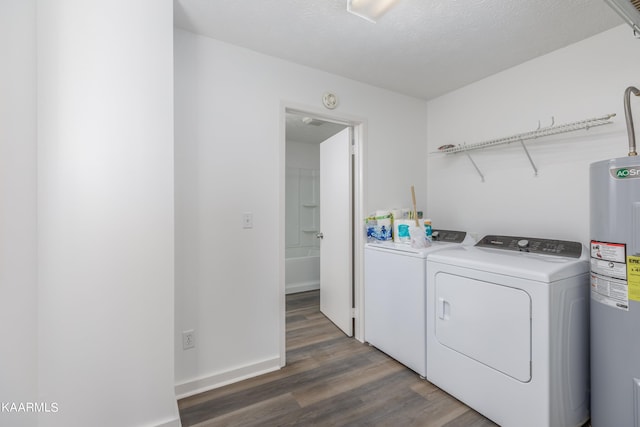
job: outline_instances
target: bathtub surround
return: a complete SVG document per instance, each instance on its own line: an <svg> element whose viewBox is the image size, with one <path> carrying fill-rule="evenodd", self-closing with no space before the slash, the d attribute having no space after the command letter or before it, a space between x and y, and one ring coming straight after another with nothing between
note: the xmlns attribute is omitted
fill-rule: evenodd
<svg viewBox="0 0 640 427"><path fill-rule="evenodd" d="M319 289L320 281L319 239L315 235L320 231L319 176L320 159L319 154L319 144L305 143L287 139L286 143L285 220L285 288L287 294Z"/></svg>
<svg viewBox="0 0 640 427"><path fill-rule="evenodd" d="M285 196L286 200L286 209L285 216L286 226L285 235L286 249L296 248L319 249L319 241L316 235L320 230L320 208L319 195L320 181L319 170L287 167Z"/></svg>
<svg viewBox="0 0 640 427"><path fill-rule="evenodd" d="M320 248L313 248L300 247L298 248L289 248L286 250L285 267L285 279L286 277L285 290L286 294L316 290L320 288Z"/></svg>
<svg viewBox="0 0 640 427"><path fill-rule="evenodd" d="M320 243L316 235L320 230L320 171L316 169L287 168L286 196L286 206L285 219L286 223L285 236L285 290L286 294L308 291L320 288Z"/></svg>
<svg viewBox="0 0 640 427"><path fill-rule="evenodd" d="M286 246L285 251L285 286L287 294L319 289L320 281L320 269L319 240L315 235L320 232L319 219L320 215L319 192L319 170L291 167L287 167L286 178L286 207L285 220L286 224L285 237Z"/></svg>

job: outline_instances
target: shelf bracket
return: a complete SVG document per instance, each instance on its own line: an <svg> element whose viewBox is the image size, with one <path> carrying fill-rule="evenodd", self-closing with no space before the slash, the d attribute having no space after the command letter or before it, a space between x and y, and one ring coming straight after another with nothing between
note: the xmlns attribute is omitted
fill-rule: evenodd
<svg viewBox="0 0 640 427"><path fill-rule="evenodd" d="M481 178L481 182L485 182L485 180L484 176L473 159L470 155L468 151L465 152L465 153L473 165L477 172L480 176Z"/></svg>
<svg viewBox="0 0 640 427"><path fill-rule="evenodd" d="M534 176L538 176L538 170L530 155L526 146L523 140L521 139L519 140L526 155L534 171Z"/></svg>

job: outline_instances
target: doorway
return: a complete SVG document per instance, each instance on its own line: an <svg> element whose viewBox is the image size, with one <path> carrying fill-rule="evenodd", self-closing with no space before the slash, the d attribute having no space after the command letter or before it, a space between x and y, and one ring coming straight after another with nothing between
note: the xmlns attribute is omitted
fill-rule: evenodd
<svg viewBox="0 0 640 427"><path fill-rule="evenodd" d="M349 316L349 328L357 339L362 340L361 322L357 315L361 299L362 255L360 249L364 240L359 232L361 223L357 218L362 218L362 171L361 158L364 121L346 117L331 116L324 113L303 109L283 107L282 114L281 161L281 179L282 183L280 248L281 260L280 296L281 340L281 367L286 364L286 342L285 295L319 288L319 277L315 278L320 269L321 241L316 236L322 237L320 216L321 210L319 182L322 178L320 171L320 144L324 141L340 138L340 134L350 134L347 153L351 176L351 184L349 193L349 237L345 244L349 245L351 264L349 268L349 301L341 305L339 317ZM334 296L334 291L330 290L324 294ZM324 222L328 224L326 210ZM336 313L330 313L327 317L331 318ZM328 175L325 167L325 180ZM334 169L328 168L332 175Z"/></svg>

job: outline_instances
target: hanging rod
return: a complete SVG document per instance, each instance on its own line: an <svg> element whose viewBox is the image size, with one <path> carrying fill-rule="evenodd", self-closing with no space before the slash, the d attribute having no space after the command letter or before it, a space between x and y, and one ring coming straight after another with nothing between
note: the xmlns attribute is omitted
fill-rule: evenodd
<svg viewBox="0 0 640 427"><path fill-rule="evenodd" d="M552 123L549 127L539 128L535 130L506 137L481 142L472 144L466 144L454 146L444 146L434 153L454 154L455 153L471 151L515 142L521 142L528 140L559 134L581 130L613 123L610 119L617 115L613 113L601 117L583 120L565 124L558 125L554 125L554 120L552 117Z"/></svg>

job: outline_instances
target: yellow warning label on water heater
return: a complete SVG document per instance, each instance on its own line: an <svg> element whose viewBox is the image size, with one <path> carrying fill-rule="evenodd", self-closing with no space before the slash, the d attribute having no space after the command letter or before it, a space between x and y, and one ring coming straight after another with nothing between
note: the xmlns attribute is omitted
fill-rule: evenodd
<svg viewBox="0 0 640 427"><path fill-rule="evenodd" d="M628 289L628 300L640 301L640 256L627 256L627 267Z"/></svg>

